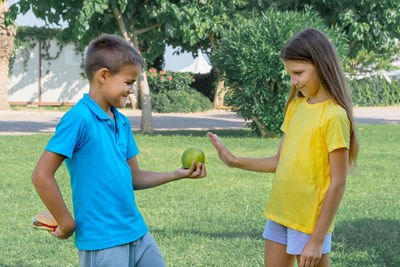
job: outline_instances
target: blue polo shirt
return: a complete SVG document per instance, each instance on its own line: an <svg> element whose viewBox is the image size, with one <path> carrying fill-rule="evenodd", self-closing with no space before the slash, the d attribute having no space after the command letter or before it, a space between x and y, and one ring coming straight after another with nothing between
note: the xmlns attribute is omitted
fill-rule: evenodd
<svg viewBox="0 0 400 267"><path fill-rule="evenodd" d="M81 250L97 250L116 246L134 241L146 234L148 229L136 205L133 187L131 170L126 160L137 155L139 151L133 136L129 120L116 109L111 107L115 117L115 121L108 116L86 93L81 100L63 116L58 124L54 135L46 146L46 150L66 156L65 162L71 177L72 197L76 224L75 239L76 247Z"/></svg>

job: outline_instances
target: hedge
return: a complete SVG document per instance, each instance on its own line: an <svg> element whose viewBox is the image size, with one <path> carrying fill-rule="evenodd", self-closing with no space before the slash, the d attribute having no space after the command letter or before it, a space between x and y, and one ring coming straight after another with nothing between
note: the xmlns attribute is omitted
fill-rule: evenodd
<svg viewBox="0 0 400 267"><path fill-rule="evenodd" d="M190 73L176 73L168 71L158 71L154 68L147 71L147 77L150 89L150 95L152 106L152 110L155 112L165 113L180 112L197 112L209 110L212 108L212 102L204 95L189 86L194 80Z"/></svg>
<svg viewBox="0 0 400 267"><path fill-rule="evenodd" d="M347 81L349 89L350 89L353 102L353 105L362 107L367 106L385 106L396 105L400 104L400 80L393 80L390 82L383 78L377 77L372 78L352 79Z"/></svg>

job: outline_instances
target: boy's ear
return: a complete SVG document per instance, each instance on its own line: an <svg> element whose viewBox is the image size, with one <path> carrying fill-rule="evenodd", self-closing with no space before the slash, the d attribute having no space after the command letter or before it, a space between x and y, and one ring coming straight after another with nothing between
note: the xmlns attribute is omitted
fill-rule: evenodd
<svg viewBox="0 0 400 267"><path fill-rule="evenodd" d="M102 83L106 83L110 76L110 73L108 69L106 68L102 68L100 69L96 72L96 76L97 76L99 82Z"/></svg>

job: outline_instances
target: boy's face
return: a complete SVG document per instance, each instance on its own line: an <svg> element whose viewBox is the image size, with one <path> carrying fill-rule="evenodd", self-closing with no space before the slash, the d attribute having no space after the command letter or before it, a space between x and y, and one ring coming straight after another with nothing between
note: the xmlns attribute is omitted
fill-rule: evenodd
<svg viewBox="0 0 400 267"><path fill-rule="evenodd" d="M305 61L285 60L284 63L285 67L291 78L291 85L296 87L300 93L301 92L304 97L310 98L310 100L315 99L316 101L320 100L324 100L326 98L326 94L324 89L321 84L318 74L313 64Z"/></svg>
<svg viewBox="0 0 400 267"><path fill-rule="evenodd" d="M140 71L140 66L136 65L127 65L122 68L118 73L112 74L107 71L107 75L105 79L104 86L102 91L102 95L105 102L111 106L121 108L125 106L128 99L129 94L134 94L133 86L137 79L138 75Z"/></svg>

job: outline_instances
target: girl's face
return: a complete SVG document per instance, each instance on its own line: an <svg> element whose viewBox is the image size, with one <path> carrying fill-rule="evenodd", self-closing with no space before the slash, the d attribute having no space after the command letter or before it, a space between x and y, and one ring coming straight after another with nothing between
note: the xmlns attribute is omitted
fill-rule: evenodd
<svg viewBox="0 0 400 267"><path fill-rule="evenodd" d="M317 103L325 100L329 97L325 90L322 86L316 70L313 64L309 62L304 61L290 60L284 60L284 64L287 71L290 75L291 79L291 85L295 87L303 96L308 98L308 103Z"/></svg>

